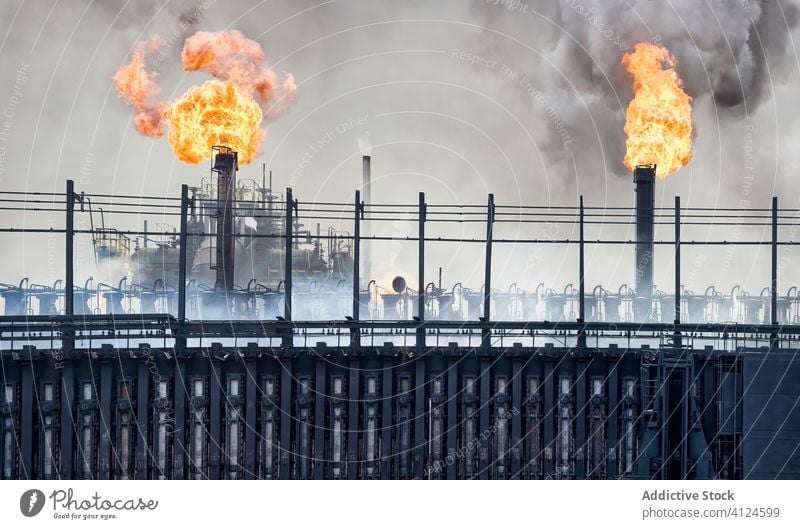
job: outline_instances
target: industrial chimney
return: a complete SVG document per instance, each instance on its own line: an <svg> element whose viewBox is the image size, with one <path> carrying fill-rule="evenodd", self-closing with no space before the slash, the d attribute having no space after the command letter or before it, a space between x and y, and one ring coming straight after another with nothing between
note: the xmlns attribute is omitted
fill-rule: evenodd
<svg viewBox="0 0 800 529"><path fill-rule="evenodd" d="M215 214L216 222L216 260L215 264L216 274L215 290L234 290L234 259L235 245L234 232L235 220L234 216L236 181L236 172L238 168L238 153L227 147L221 146L212 148L215 154L212 172L217 173L217 206Z"/></svg>
<svg viewBox="0 0 800 529"><path fill-rule="evenodd" d="M636 236L635 259L635 287L634 316L636 322L643 322L651 319L653 288L654 224L654 193L656 169L656 165L638 165L634 171L634 178L636 197Z"/></svg>
<svg viewBox="0 0 800 529"><path fill-rule="evenodd" d="M371 157L365 154L362 158L362 201L369 205L371 202ZM370 249L370 244L368 243L362 246L361 253L363 262L361 277L364 284L367 285L371 279L371 271L370 266L371 262ZM371 235L370 228L370 224L367 219L362 226L362 237L368 237Z"/></svg>

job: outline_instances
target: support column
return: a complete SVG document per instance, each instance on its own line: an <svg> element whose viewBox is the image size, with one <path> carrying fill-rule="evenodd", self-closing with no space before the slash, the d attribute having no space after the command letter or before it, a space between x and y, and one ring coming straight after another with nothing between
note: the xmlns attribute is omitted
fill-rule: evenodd
<svg viewBox="0 0 800 529"><path fill-rule="evenodd" d="M284 358L281 362L280 401L280 470L279 479L291 479L290 467L293 450L291 443L292 411L292 385L293 381L292 368L292 362L291 358Z"/></svg>
<svg viewBox="0 0 800 529"><path fill-rule="evenodd" d="M544 363L545 368L544 379L544 408L542 416L544 423L544 449L543 472L545 479L552 478L555 472L554 460L555 456L554 423L555 419L554 398L554 382L553 359L550 357L546 357Z"/></svg>
<svg viewBox="0 0 800 529"><path fill-rule="evenodd" d="M608 400L609 417L607 430L608 434L608 449L607 472L608 479L615 479L617 475L618 458L617 457L619 449L618 444L619 420L619 413L618 368L621 358L616 356L609 359L608 392L609 397Z"/></svg>
<svg viewBox="0 0 800 529"><path fill-rule="evenodd" d="M522 425L521 421L524 411L522 403L522 388L525 381L521 360L518 356L514 356L512 364L513 368L512 387L512 403L514 412L511 421L511 475L512 479L520 479L521 469L521 465L522 443L521 439Z"/></svg>
<svg viewBox="0 0 800 529"><path fill-rule="evenodd" d="M361 217L363 214L360 193L357 189L355 193L354 218L353 257L353 284L352 317L356 322L360 320L360 258L361 254L360 249L360 233ZM351 331L351 347L355 347L360 346L360 328L356 324Z"/></svg>
<svg viewBox="0 0 800 529"><path fill-rule="evenodd" d="M584 229L584 210L583 195L581 195L579 205L579 310L578 323L581 325L578 334L578 341L579 355L584 352L586 345L585 320L585 252Z"/></svg>
<svg viewBox="0 0 800 529"><path fill-rule="evenodd" d="M114 429L111 423L112 378L112 368L111 359L104 356L100 365L100 430L99 447L98 478L102 480L110 479L111 473L111 441Z"/></svg>
<svg viewBox="0 0 800 529"><path fill-rule="evenodd" d="M315 480L320 480L324 479L325 461L325 434L327 430L325 424L325 411L327 390L326 389L326 360L318 356L315 361L315 380L314 385L316 393L314 400L315 409L314 428L314 442L313 465L314 469L313 474Z"/></svg>
<svg viewBox="0 0 800 529"><path fill-rule="evenodd" d="M73 359L74 349L74 322L68 317L65 327L62 331L62 353L63 358L61 371L62 387L60 425L59 475L60 479L73 479L73 462L74 418L73 413L74 391L75 387ZM66 187L65 272L64 308L66 317L74 316L74 206L75 198L73 180L67 180Z"/></svg>
<svg viewBox="0 0 800 529"><path fill-rule="evenodd" d="M772 196L772 230L771 253L771 308L770 312L771 316L771 324L777 326L779 322L778 318L777 301L778 292L777 277L778 243L778 200L777 196ZM777 347L778 343L778 331L773 331L771 338L771 347Z"/></svg>
<svg viewBox="0 0 800 529"><path fill-rule="evenodd" d="M484 294L483 299L484 304L483 311L482 342L482 350L487 351L490 346L491 331L489 326L491 305L490 306L491 296L492 254L493 226L495 214L494 195L488 194L487 214L485 260Z"/></svg>
<svg viewBox="0 0 800 529"><path fill-rule="evenodd" d="M210 368L209 385L209 437L208 441L209 461L209 470L208 479L213 480L217 480L221 479L222 456L221 451L222 432L221 423L221 399L222 385L224 381L222 373L222 363L209 357L208 364Z"/></svg>
<svg viewBox="0 0 800 529"><path fill-rule="evenodd" d="M447 465L447 479L452 480L456 479L459 460L457 456L457 451L459 431L461 427L458 418L458 402L459 398L458 383L458 359L454 355L448 358L447 403L447 427L446 431L447 447L447 456L446 461Z"/></svg>
<svg viewBox="0 0 800 529"><path fill-rule="evenodd" d="M150 374L144 358L138 358L136 398L137 402L136 411L137 434L136 467L135 475L137 480L144 480L148 479L149 458L152 450L151 445L148 439L149 423L149 404L151 396L149 389L149 382Z"/></svg>
<svg viewBox="0 0 800 529"><path fill-rule="evenodd" d="M20 479L33 479L36 473L33 461L33 447L34 443L33 430L33 424L34 414L38 411L38 407L34 406L35 379L33 375L34 367L33 357L34 349L26 346L23 350L24 361L20 363L21 383L20 430L21 451L19 475Z"/></svg>
<svg viewBox="0 0 800 529"><path fill-rule="evenodd" d="M680 197L676 195L674 208L675 228L675 283L674 288L675 290L674 323L676 327L673 342L675 347L679 349L682 347L682 341L681 334L678 328L681 318L681 228L680 205Z"/></svg>
<svg viewBox="0 0 800 529"><path fill-rule="evenodd" d="M415 390L414 403L415 407L414 420L413 466L415 479L421 479L425 478L426 456L426 449L427 447L425 433L426 411L428 403L426 397L426 376L425 361L424 357L417 356L415 359L415 375L414 386Z"/></svg>
<svg viewBox="0 0 800 529"><path fill-rule="evenodd" d="M185 440L186 436L185 423L186 425L185 412L186 406L185 404L186 392L191 390L186 385L185 373L186 371L185 364L186 360L176 357L175 362L174 389L175 413L175 419L173 437L174 446L173 455L174 460L173 479L185 479Z"/></svg>
<svg viewBox="0 0 800 529"><path fill-rule="evenodd" d="M491 394L490 360L485 357L480 360L480 408L479 417L480 433L479 431L480 441L478 458L479 472L479 479L489 479L489 451L490 441L489 437L490 427L490 410L492 401Z"/></svg>
<svg viewBox="0 0 800 529"><path fill-rule="evenodd" d="M359 457L359 436L360 424L359 420L360 384L360 372L358 357L351 358L349 366L349 378L348 389L349 393L348 412L347 447L347 479L353 480L358 479L359 469L360 464Z"/></svg>
<svg viewBox="0 0 800 529"><path fill-rule="evenodd" d="M393 386L393 360L389 357L383 358L383 374L382 387L383 395L382 400L381 435L381 479L392 479L391 471L393 458L396 457L392 444L392 431L394 426L393 415L393 399L394 393Z"/></svg>
<svg viewBox="0 0 800 529"><path fill-rule="evenodd" d="M575 384L576 404L577 418L576 416L575 467L575 473L576 479L584 479L586 475L587 462L588 458L588 445L586 431L586 418L589 401L586 396L586 380L587 362L585 356L579 356L576 362L576 380Z"/></svg>
<svg viewBox="0 0 800 529"><path fill-rule="evenodd" d="M245 361L245 380L246 390L245 413L245 479L251 480L257 477L256 459L258 439L256 435L257 423L258 379L257 358L249 356Z"/></svg>
<svg viewBox="0 0 800 529"><path fill-rule="evenodd" d="M66 181L66 227L65 231L66 235L65 246L65 286L64 297L65 316L72 316L74 313L74 204L75 200L74 191L74 183L71 179ZM74 346L74 340L71 333L68 338ZM66 341L63 341L66 354Z"/></svg>

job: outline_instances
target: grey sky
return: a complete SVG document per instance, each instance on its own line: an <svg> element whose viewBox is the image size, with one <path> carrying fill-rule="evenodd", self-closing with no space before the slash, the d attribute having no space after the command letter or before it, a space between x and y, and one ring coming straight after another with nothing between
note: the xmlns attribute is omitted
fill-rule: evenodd
<svg viewBox="0 0 800 529"><path fill-rule="evenodd" d="M262 161L272 168L276 187L292 186L300 200L350 200L360 180L359 139L368 133L372 144L375 201L416 202L417 191L425 191L430 202L484 203L490 191L500 203L575 204L581 192L589 205L631 205L632 178L622 165L624 109L631 96L628 77L617 65L626 45L659 37L677 56L693 103L697 135L693 163L657 186L657 201L668 208L679 193L687 206L768 207L770 195L777 194L785 207L800 205L797 86L800 69L797 52L797 2L649 1L382 1L106 1L66 0L58 2L4 1L0 7L0 108L4 111L0 184L6 190L62 191L67 177L87 191L176 196L182 182L196 183L208 173L208 165L190 166L176 161L165 139L144 138L133 130L131 109L116 97L111 77L137 42L157 32L167 40L158 78L165 101L209 77L203 73L184 74L179 65L183 38L198 30L237 29L261 44L273 68L293 73L298 83L298 100L285 115L269 123L262 156L240 172L242 178L260 178ZM567 250L531 262L531 248L500 249L501 289L515 276L545 275L557 286L575 275L573 254ZM741 280L754 287L767 283L766 256L749 251L729 255L709 253L686 259L687 271L695 268L697 286L721 281L711 265L743 259ZM433 248L430 267L443 263L452 282L464 276L480 287L480 248ZM595 263L588 281L614 285L629 279L631 257L612 248L590 252ZM42 266L41 241L6 238L10 248L20 248L23 261L0 265L9 282L26 273L53 275ZM32 226L61 221L58 215L2 216L4 224ZM413 267L414 255L396 247L397 260L387 265L387 272ZM669 269L660 266L657 277L669 278ZM416 229L398 224L393 231Z"/></svg>

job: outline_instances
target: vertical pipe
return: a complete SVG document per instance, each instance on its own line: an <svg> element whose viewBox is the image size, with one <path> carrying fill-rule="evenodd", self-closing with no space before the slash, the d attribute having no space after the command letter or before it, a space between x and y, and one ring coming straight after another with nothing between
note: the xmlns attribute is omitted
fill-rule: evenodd
<svg viewBox="0 0 800 529"><path fill-rule="evenodd" d="M681 300L680 296L681 286L681 243L680 239L681 231L680 204L680 197L676 195L674 212L675 222L675 282L674 286L675 290L674 322L676 325L680 324L681 306Z"/></svg>
<svg viewBox="0 0 800 529"><path fill-rule="evenodd" d="M74 254L74 184L73 180L67 180L66 185L66 219L65 274L65 315L70 316L74 314L74 278L73 274ZM70 341L70 346L74 343Z"/></svg>
<svg viewBox="0 0 800 529"><path fill-rule="evenodd" d="M682 341L680 332L677 327L680 323L681 317L681 243L680 239L681 229L680 206L680 196L675 196L675 208L674 212L675 222L675 245L674 249L675 253L675 260L674 309L674 323L676 327L674 334L673 341L674 346L678 348L682 347Z"/></svg>
<svg viewBox="0 0 800 529"><path fill-rule="evenodd" d="M417 351L415 384L416 388L415 403L415 433L414 458L415 478L420 479L431 477L425 475L431 462L426 460L426 443L425 426L430 420L431 410L427 407L426 388L427 382L425 347L425 330L422 326L416 329L416 345ZM417 317L420 326L425 318L425 284L424 275L425 253L425 226L426 206L424 193L420 192L418 206L418 284ZM427 431L428 439L432 436L432 431ZM426 409L428 415L426 419Z"/></svg>
<svg viewBox="0 0 800 529"><path fill-rule="evenodd" d="M284 275L284 292L285 296L284 317L286 321L292 321L292 239L293 235L292 231L293 223L292 210L294 206L294 202L291 188L286 188L286 195L285 230L285 252Z"/></svg>
<svg viewBox="0 0 800 529"><path fill-rule="evenodd" d="M425 193L419 192L418 219L418 268L419 292L417 306L418 317L421 322L425 319L425 282L424 275L425 253L425 230L426 212ZM422 337L424 348L424 332L423 330Z"/></svg>
<svg viewBox="0 0 800 529"><path fill-rule="evenodd" d="M74 434L73 430L74 422L73 412L74 388L74 368L73 364L74 340L74 322L68 320L67 327L62 333L62 347L64 358L61 375L63 389L61 398L60 431L59 476L62 479L72 479L73 467L73 444ZM64 307L66 316L74 316L74 206L75 198L73 180L67 180L66 187L66 210L65 273Z"/></svg>
<svg viewBox="0 0 800 529"><path fill-rule="evenodd" d="M778 200L777 196L772 196L772 230L771 253L771 321L773 325L778 325L777 296L778 289L777 282L777 261L778 257L777 252L778 230Z"/></svg>
<svg viewBox="0 0 800 529"><path fill-rule="evenodd" d="M581 194L579 204L579 316L578 320L581 325L578 335L578 345L579 351L582 355L586 347L585 322L585 251L584 228L584 198Z"/></svg>
<svg viewBox="0 0 800 529"><path fill-rule="evenodd" d="M584 202L583 195L581 195L579 205L579 322L581 323L585 322L585 276L584 229Z"/></svg>
<svg viewBox="0 0 800 529"><path fill-rule="evenodd" d="M188 210L189 204L188 185L183 184L181 188L180 230L179 237L179 281L178 288L179 292L178 301L178 318L182 323L186 317L186 281L188 242ZM185 348L185 336L181 341Z"/></svg>
<svg viewBox="0 0 800 529"><path fill-rule="evenodd" d="M494 195L490 193L488 196L487 211L485 262L484 294L483 299L483 318L484 324L482 328L482 348L487 351L490 346L490 330L488 325L490 320L491 282L492 248L494 215L495 217Z"/></svg>
<svg viewBox="0 0 800 529"><path fill-rule="evenodd" d="M360 193L357 189L355 193L354 218L353 257L353 295L352 316L357 322L360 318L360 264L360 232L361 202ZM355 343L358 335L358 326L353 328L352 336Z"/></svg>
<svg viewBox="0 0 800 529"><path fill-rule="evenodd" d="M371 157L366 155L362 157L362 192L364 205L371 205ZM371 257L369 243L362 252L363 258L363 266L362 275L365 285L371 280ZM368 237L371 235L370 226L369 222L365 220L364 227L364 235ZM362 218L364 218L364 212L362 208Z"/></svg>

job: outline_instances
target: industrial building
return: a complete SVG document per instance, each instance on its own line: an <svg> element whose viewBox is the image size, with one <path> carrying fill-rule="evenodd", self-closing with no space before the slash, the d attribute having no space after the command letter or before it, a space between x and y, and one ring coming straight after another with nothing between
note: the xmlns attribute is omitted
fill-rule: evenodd
<svg viewBox="0 0 800 529"><path fill-rule="evenodd" d="M50 286L22 280L0 286L5 316L0 317L0 360L4 389L0 401L0 476L5 479L713 479L800 478L799 359L800 299L790 277L778 278L778 249L795 241L778 239L778 226L794 213L774 203L751 216L771 229L771 241L717 241L721 244L763 244L772 247L771 282L760 292L706 290L702 295L681 288L681 247L696 241L681 241L682 210L679 198L669 210L655 207L655 166L638 166L633 173L635 207L627 211L636 241L587 241L583 233L586 220L603 218L603 208L559 208L580 236L565 241L509 240L494 236L497 219L531 214L546 218L554 212L546 206L503 206L490 194L485 205L462 206L485 226L483 285L447 287L425 275L426 225L448 218L453 206L429 204L421 192L414 219L419 265L414 283L398 275L389 286L377 284L369 269L368 241L390 240L377 223L393 205L371 203L369 157L363 157L363 185L350 204L298 202L290 189L278 194L265 174L261 184L237 182L237 152L218 146L208 179L165 202L181 225L175 229L127 231L106 226L75 229L74 215L96 212L98 206L140 208L149 197L115 197L76 191L70 180L64 194L0 193L23 207L43 199L64 213L65 278ZM567 287L541 285L534 290L492 285L492 249L507 242L577 245L579 276ZM634 286L585 285L585 246L598 243L635 245ZM97 258L125 260L132 274L112 284L74 281L75 235L91 234ZM653 285L654 246L674 249L675 283L667 292ZM308 219L347 214L353 231L309 225ZM673 240L654 238L655 221L674 224Z"/></svg>

